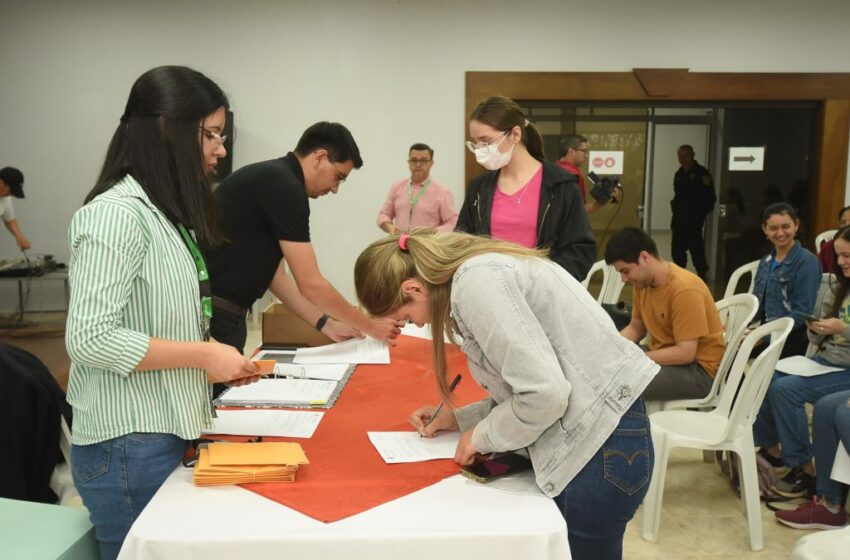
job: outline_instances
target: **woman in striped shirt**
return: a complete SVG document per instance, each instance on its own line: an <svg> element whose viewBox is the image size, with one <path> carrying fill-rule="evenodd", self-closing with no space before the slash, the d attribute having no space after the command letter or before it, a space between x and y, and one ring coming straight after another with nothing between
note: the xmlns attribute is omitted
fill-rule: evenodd
<svg viewBox="0 0 850 560"><path fill-rule="evenodd" d="M71 298L65 343L72 362L67 397L74 409L72 464L74 482L90 512L103 559L115 558L133 521L181 459L188 440L195 439L211 422L209 382L240 384L257 380L255 365L232 348L208 339L210 313L207 270L195 242L214 244L222 240L214 218L210 179L218 160L226 155L223 132L228 102L220 87L202 74L185 67L165 66L146 71L134 84L119 125L112 138L99 179L80 210L75 213L69 230Z"/></svg>

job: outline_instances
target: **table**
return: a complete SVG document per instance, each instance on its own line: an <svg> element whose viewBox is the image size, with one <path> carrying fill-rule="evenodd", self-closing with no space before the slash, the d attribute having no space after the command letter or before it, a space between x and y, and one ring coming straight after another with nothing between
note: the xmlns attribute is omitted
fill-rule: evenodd
<svg viewBox="0 0 850 560"><path fill-rule="evenodd" d="M99 554L92 526L86 509L0 498L0 557L18 560L46 560L50 559L73 560L98 560Z"/></svg>
<svg viewBox="0 0 850 560"><path fill-rule="evenodd" d="M323 523L236 486L197 488L191 482L191 471L181 467L172 474L133 526L122 549L119 560L171 560L175 558L195 558L207 560L229 560L233 558L335 560L343 558L378 560L441 560L486 558L490 560L566 560L570 558L565 523L552 501L539 492L528 475L518 475L514 490L500 490L454 476L399 499L333 523Z"/></svg>
<svg viewBox="0 0 850 560"><path fill-rule="evenodd" d="M568 560L570 556L565 522L552 501L541 493L528 472L484 485L456 475L405 496L332 523L324 523L237 486L199 488L192 485L190 469L177 468L133 525L118 560L163 560L177 558L229 559L234 557L258 559L301 558L316 560L347 558L377 560L441 560L483 558L490 560ZM344 475L344 463L340 463L340 472Z"/></svg>
<svg viewBox="0 0 850 560"><path fill-rule="evenodd" d="M51 281L63 281L65 307L63 311L67 311L69 307L70 295L68 276L67 270L57 270L37 276L9 277L0 277L0 282L17 282L18 292L18 317L17 321L19 324L23 322L24 308L24 282L29 283Z"/></svg>

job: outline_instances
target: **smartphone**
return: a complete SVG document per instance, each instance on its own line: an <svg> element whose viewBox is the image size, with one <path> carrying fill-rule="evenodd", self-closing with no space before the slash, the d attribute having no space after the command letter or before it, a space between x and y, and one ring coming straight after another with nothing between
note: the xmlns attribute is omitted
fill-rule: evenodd
<svg viewBox="0 0 850 560"><path fill-rule="evenodd" d="M490 459L461 467L461 474L478 482L485 483L495 479L506 475L531 469L532 465L531 461L526 457L517 453L510 452L497 455Z"/></svg>
<svg viewBox="0 0 850 560"><path fill-rule="evenodd" d="M822 319L808 313L793 310L789 313L793 316L792 317L800 319L804 321L819 321Z"/></svg>

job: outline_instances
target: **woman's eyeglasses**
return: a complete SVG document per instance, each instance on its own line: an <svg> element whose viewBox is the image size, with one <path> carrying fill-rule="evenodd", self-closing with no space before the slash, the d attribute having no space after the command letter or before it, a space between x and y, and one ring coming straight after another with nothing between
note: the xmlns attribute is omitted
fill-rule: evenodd
<svg viewBox="0 0 850 560"><path fill-rule="evenodd" d="M199 127L207 140L216 142L218 146L219 145L223 145L227 139L227 135L221 135L217 133L203 127Z"/></svg>
<svg viewBox="0 0 850 560"><path fill-rule="evenodd" d="M474 143L471 141L466 141L465 144L468 149L473 152L477 149L485 148L490 145L496 142L500 137L505 136L511 131L509 130L503 132L493 139L488 142L481 141L483 142Z"/></svg>

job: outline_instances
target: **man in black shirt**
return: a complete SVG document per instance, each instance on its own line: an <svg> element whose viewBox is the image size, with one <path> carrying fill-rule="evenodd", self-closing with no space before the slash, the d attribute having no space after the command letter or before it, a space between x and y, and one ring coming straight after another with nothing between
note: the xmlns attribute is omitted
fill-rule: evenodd
<svg viewBox="0 0 850 560"><path fill-rule="evenodd" d="M672 232L671 252L674 263L682 268L687 266L687 252L689 251L698 275L705 281L708 268L705 252L705 243L703 235L703 227L707 215L713 208L716 201L716 196L711 175L703 166L696 162L693 148L689 145L681 145L676 152L681 166L674 175L674 197L671 202L672 218L671 228Z"/></svg>
<svg viewBox="0 0 850 560"><path fill-rule="evenodd" d="M310 241L309 218L310 214L309 199L336 192L354 168L359 169L363 163L356 143L348 130L339 123L319 122L308 128L303 134L294 151L281 158L248 165L229 176L216 190L222 227L229 242L205 252L210 274L214 309L210 334L217 340L243 350L246 337L245 315L254 302L268 289L288 305L300 316L336 342L362 333L392 343L400 331L398 322L388 318L370 318L348 303L338 291L322 276ZM286 271L286 263L292 272L294 282Z"/></svg>

